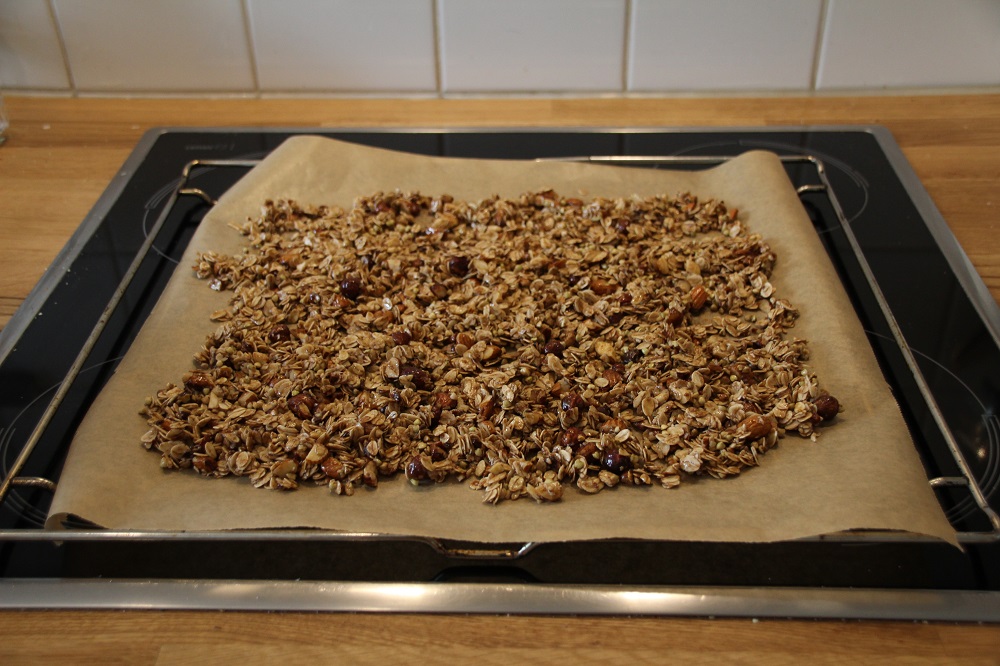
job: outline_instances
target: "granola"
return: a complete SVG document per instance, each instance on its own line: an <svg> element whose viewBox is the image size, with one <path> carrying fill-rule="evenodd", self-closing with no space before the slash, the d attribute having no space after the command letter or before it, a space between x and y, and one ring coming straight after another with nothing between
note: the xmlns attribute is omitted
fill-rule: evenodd
<svg viewBox="0 0 1000 666"><path fill-rule="evenodd" d="M807 343L785 335L798 315L769 282L776 258L765 240L749 231L735 209L690 195L583 200L544 191L472 201L396 191L360 197L349 210L272 200L240 229L249 243L238 257L203 252L194 270L212 289L233 292L230 306L213 314L219 326L195 357L195 369L146 400L142 413L151 427L141 440L166 469L193 468L207 477L246 476L255 487L292 490L302 483L319 483L344 496L402 472L414 485L462 479L491 503L527 497L540 501L558 501L569 484L588 494L621 485L677 486L692 476L730 477L756 464L788 432L815 439L817 424L834 419L841 407L807 366Z"/></svg>

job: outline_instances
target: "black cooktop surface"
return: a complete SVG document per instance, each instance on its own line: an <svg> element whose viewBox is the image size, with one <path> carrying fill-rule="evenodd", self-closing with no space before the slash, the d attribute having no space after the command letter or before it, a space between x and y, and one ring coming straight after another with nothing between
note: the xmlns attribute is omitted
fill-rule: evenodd
<svg viewBox="0 0 1000 666"><path fill-rule="evenodd" d="M995 508L1000 484L1000 314L886 131L867 127L790 130L662 131L658 130L321 132L337 139L428 155L507 158L730 157L751 149L766 149L788 157L787 170L855 306L887 380L900 403L930 478L972 477ZM286 559L281 578L427 580L452 576L509 576L549 582L876 587L1000 590L1000 546L988 535L997 529L966 487L940 481L937 495L956 530L967 536L965 553L941 544L901 539L803 542L761 545L669 543L573 543L567 567L568 545L541 545L517 557L468 561L423 542L261 540L246 557L246 542L194 541L167 544L156 540L84 540L57 547L49 538L20 538L43 525L51 491L19 485L12 487L0 508L0 570L6 578L69 576L162 577L165 565L175 575L213 577L212 561L227 549L243 555L235 576L260 577L273 556ZM288 131L177 130L152 131L0 338L0 470L5 477L181 179L182 168L192 160L252 160L264 157L292 133ZM56 479L77 423L140 328L208 205L192 196L174 204L153 246L19 476ZM188 183L216 198L247 171L243 166L196 167ZM625 162L655 168L705 168L701 163L641 159ZM821 163L834 197L824 190L816 162ZM198 570L176 566L178 559L200 562ZM957 449L968 463L964 471L951 451ZM231 559L224 575L235 575Z"/></svg>

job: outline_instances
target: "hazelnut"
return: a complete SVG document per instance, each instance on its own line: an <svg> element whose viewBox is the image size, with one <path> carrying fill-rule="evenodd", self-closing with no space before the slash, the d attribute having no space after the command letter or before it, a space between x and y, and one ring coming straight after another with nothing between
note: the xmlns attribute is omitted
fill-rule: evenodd
<svg viewBox="0 0 1000 666"><path fill-rule="evenodd" d="M840 402L834 397L829 395L825 395L817 398L814 402L817 411L817 415L821 420L826 421L833 419L840 412Z"/></svg>
<svg viewBox="0 0 1000 666"><path fill-rule="evenodd" d="M550 339L544 346L542 351L546 354L552 354L558 357L561 357L565 348L562 342L556 339Z"/></svg>
<svg viewBox="0 0 1000 666"><path fill-rule="evenodd" d="M605 451L601 459L601 467L606 470L616 475L620 475L632 468L632 463L630 457L617 450L610 450Z"/></svg>
<svg viewBox="0 0 1000 666"><path fill-rule="evenodd" d="M416 485L426 484L431 482L430 474L420 455L414 455L407 463L405 469L405 475L411 484Z"/></svg>
<svg viewBox="0 0 1000 666"><path fill-rule="evenodd" d="M618 367L612 367L607 369L602 373L602 377L607 380L609 388L615 387L623 381L623 374Z"/></svg>
<svg viewBox="0 0 1000 666"><path fill-rule="evenodd" d="M464 256L456 256L448 259L447 264L448 273L456 277L464 277L468 272L470 267L470 263L468 258Z"/></svg>
<svg viewBox="0 0 1000 666"><path fill-rule="evenodd" d="M278 324L271 329L268 334L268 340L272 343L277 343L290 340L291 338L291 332L288 326L283 324Z"/></svg>
<svg viewBox="0 0 1000 666"><path fill-rule="evenodd" d="M564 430L560 437L559 442L560 445L567 447L574 451L577 451L583 443L585 438L584 432L578 427L573 426Z"/></svg>
<svg viewBox="0 0 1000 666"><path fill-rule="evenodd" d="M642 351L636 348L630 350L623 353L622 358L624 362L629 363L634 363L642 360L644 355Z"/></svg>
<svg viewBox="0 0 1000 666"><path fill-rule="evenodd" d="M355 275L344 277L340 284L340 291L343 296L353 301L357 300L361 295L363 290L360 278Z"/></svg>
<svg viewBox="0 0 1000 666"><path fill-rule="evenodd" d="M420 390L428 390L434 385L430 373L413 364L401 364L399 370L399 374L400 378L407 376L411 377L411 381L415 389Z"/></svg>
<svg viewBox="0 0 1000 666"><path fill-rule="evenodd" d="M585 401L577 392L568 392L562 396L561 405L561 409L564 411L568 411L571 409L579 409L585 406Z"/></svg>

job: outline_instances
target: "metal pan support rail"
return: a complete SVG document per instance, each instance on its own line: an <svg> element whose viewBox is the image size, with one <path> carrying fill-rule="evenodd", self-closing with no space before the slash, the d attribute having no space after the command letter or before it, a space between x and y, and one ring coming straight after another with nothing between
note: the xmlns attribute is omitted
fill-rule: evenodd
<svg viewBox="0 0 1000 666"><path fill-rule="evenodd" d="M966 489L993 529L986 531L958 531L956 537L961 544L1000 542L1000 516L993 510L948 425L887 302L878 285L831 185L823 161L813 154L780 156L784 164L808 165L815 168L817 183L797 187L799 197L818 193L826 196L842 227L870 288L959 471L960 476L941 476L928 479L933 488L953 487ZM14 487L42 488L54 493L57 483L52 479L19 475L63 401L158 236L166 220L181 197L197 197L210 206L217 202L203 190L188 186L193 173L202 168L253 168L259 160L192 160L183 169L179 181L147 236L29 437L22 447L8 472L0 482L0 506ZM326 541L356 540L360 539L386 541L404 540L424 542L438 552L457 559L470 558L514 559L534 549L535 543L486 545L471 547L451 544L435 538L400 537L381 534L328 532L309 530L257 530L240 533L222 532L193 532L179 533L152 531L85 529L59 531L28 529L0 529L0 541L60 541L129 540L148 541L291 538ZM698 167L719 165L735 156L595 156L568 158L549 158L539 161L577 161L623 165ZM883 531L861 533L825 535L813 540L862 542L933 541L930 537Z"/></svg>

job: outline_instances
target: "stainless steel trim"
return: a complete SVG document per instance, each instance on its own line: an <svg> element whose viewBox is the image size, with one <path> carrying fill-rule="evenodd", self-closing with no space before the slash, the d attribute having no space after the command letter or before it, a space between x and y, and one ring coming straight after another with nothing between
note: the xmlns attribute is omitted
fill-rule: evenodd
<svg viewBox="0 0 1000 666"><path fill-rule="evenodd" d="M37 609L141 609L263 611L390 612L505 614L746 617L786 617L828 619L880 619L967 622L1000 622L1000 607L993 592L861 589L670 587L645 587L460 583L385 583L318 581L239 581L159 580L137 581L103 580L24 579L0 582L0 608Z"/></svg>

